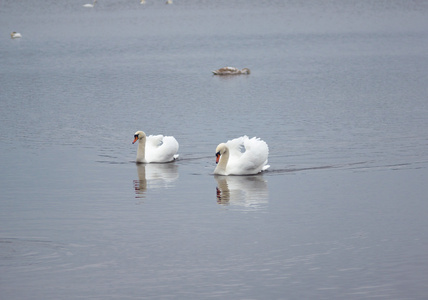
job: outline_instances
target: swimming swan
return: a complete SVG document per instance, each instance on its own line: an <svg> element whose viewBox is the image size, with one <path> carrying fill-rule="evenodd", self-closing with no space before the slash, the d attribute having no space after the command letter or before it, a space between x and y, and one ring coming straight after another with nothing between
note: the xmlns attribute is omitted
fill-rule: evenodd
<svg viewBox="0 0 428 300"><path fill-rule="evenodd" d="M11 34L11 38L13 39L16 38L20 38L23 36L21 34L16 32L12 32Z"/></svg>
<svg viewBox="0 0 428 300"><path fill-rule="evenodd" d="M221 175L252 175L266 170L271 166L267 165L269 149L267 143L260 139L255 137L250 139L246 136L243 136L218 145L216 149L216 160L217 166L214 171L214 174Z"/></svg>
<svg viewBox="0 0 428 300"><path fill-rule="evenodd" d="M94 0L93 4L84 4L83 7L92 8L94 7L97 1L98 0Z"/></svg>
<svg viewBox="0 0 428 300"><path fill-rule="evenodd" d="M250 69L246 68L244 68L241 70L237 68L233 67L224 67L217 70L213 71L212 71L214 75L235 75L246 74L250 74Z"/></svg>
<svg viewBox="0 0 428 300"><path fill-rule="evenodd" d="M139 141L136 163L161 163L170 162L178 158L179 154L176 154L179 148L179 144L175 138L171 136L155 135L151 135L147 137L143 131L137 131L134 135L134 139L133 144L137 141Z"/></svg>

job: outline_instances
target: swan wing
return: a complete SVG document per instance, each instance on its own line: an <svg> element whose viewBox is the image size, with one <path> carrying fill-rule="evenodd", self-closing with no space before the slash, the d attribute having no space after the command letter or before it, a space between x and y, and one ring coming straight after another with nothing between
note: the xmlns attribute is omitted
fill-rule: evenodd
<svg viewBox="0 0 428 300"><path fill-rule="evenodd" d="M225 75L239 73L240 71L240 70L234 67L224 67L214 71L212 72L216 75Z"/></svg>
<svg viewBox="0 0 428 300"><path fill-rule="evenodd" d="M151 135L147 137L146 144L146 160L149 162L168 162L173 160L178 157L177 153L179 148L179 144L175 138L171 136L155 135Z"/></svg>
<svg viewBox="0 0 428 300"><path fill-rule="evenodd" d="M235 73L233 72L237 72L241 71L237 68L233 67L223 67L225 68L221 68L220 70L226 72L230 72Z"/></svg>
<svg viewBox="0 0 428 300"><path fill-rule="evenodd" d="M146 146L153 147L157 148L158 147L162 144L162 141L164 137L163 135L149 135L146 139Z"/></svg>
<svg viewBox="0 0 428 300"><path fill-rule="evenodd" d="M229 161L227 167L227 173L232 174L240 175L251 174L256 174L268 168L267 161L269 152L268 147L266 143L260 139L255 137L250 139L246 136L239 138L228 142L230 146L230 156Z"/></svg>
<svg viewBox="0 0 428 300"><path fill-rule="evenodd" d="M230 157L229 159L236 160L240 158L243 154L245 151L245 143L248 139L248 137L247 136L243 136L232 140L227 141L226 144L227 148L229 149Z"/></svg>

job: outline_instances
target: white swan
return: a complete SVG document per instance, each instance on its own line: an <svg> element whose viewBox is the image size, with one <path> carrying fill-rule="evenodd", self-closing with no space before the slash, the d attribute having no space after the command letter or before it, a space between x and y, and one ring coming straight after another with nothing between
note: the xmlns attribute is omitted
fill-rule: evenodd
<svg viewBox="0 0 428 300"><path fill-rule="evenodd" d="M94 0L93 4L84 4L83 7L92 8L94 7L97 1L98 0Z"/></svg>
<svg viewBox="0 0 428 300"><path fill-rule="evenodd" d="M175 138L171 136L155 135L151 135L147 137L143 131L138 131L134 134L134 138L133 145L137 140L139 143L137 152L137 156L136 163L163 163L172 161L178 158L179 154L176 154L179 148L179 144Z"/></svg>
<svg viewBox="0 0 428 300"><path fill-rule="evenodd" d="M266 170L271 166L267 165L269 149L267 143L258 138L254 137L250 139L246 136L243 136L218 145L216 149L216 160L217 166L214 171L214 174L223 175L252 175Z"/></svg>
<svg viewBox="0 0 428 300"><path fill-rule="evenodd" d="M244 68L241 70L237 68L233 67L224 67L217 70L211 72L215 75L235 75L246 74L250 74L250 69L246 68Z"/></svg>
<svg viewBox="0 0 428 300"><path fill-rule="evenodd" d="M11 38L13 39L16 38L20 38L23 36L21 34L16 32L12 32L11 34Z"/></svg>

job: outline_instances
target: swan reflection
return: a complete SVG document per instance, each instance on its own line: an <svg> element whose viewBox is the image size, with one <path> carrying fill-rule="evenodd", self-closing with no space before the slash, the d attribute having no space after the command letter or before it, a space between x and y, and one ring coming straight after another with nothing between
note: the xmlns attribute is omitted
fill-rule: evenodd
<svg viewBox="0 0 428 300"><path fill-rule="evenodd" d="M232 205L238 207L245 208L258 209L267 205L269 196L267 182L262 176L258 175L256 176L214 176L217 182L217 202L221 205Z"/></svg>
<svg viewBox="0 0 428 300"><path fill-rule="evenodd" d="M167 163L165 164L137 164L138 180L134 180L134 186L137 199L138 198L145 198L145 194L147 189L164 188L168 188L173 186L174 181L176 181L179 176L178 171L178 166L173 163Z"/></svg>

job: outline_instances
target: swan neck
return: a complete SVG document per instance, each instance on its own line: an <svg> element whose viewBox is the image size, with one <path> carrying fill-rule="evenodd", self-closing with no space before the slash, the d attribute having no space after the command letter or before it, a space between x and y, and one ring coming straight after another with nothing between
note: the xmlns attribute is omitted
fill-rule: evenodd
<svg viewBox="0 0 428 300"><path fill-rule="evenodd" d="M227 150L221 155L217 168L220 170L225 171L226 169L227 164L229 159L229 151Z"/></svg>
<svg viewBox="0 0 428 300"><path fill-rule="evenodd" d="M145 162L145 139L138 141L137 159L137 163L138 162L142 163Z"/></svg>

